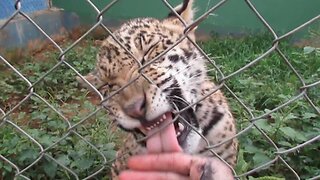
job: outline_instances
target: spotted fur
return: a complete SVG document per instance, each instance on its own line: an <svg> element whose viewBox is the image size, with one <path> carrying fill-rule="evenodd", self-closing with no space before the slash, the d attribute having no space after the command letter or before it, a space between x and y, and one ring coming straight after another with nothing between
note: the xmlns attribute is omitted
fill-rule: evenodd
<svg viewBox="0 0 320 180"><path fill-rule="evenodd" d="M117 41L111 36L104 40L97 56L96 70L84 77L96 87L102 89L106 97L133 80L135 81L106 101L104 105L110 112L110 117L123 129L129 132L127 137L124 141L124 146L118 152L118 160L113 164L114 179L120 171L126 168L125 161L130 155L146 153L145 143L137 143L136 138L141 136L142 132L138 129L143 121L151 120L169 111L179 111L192 104L197 103L180 114L179 121L185 124L184 120L193 125L195 129L191 131L182 147L186 153L203 155L209 157L213 156L212 152L206 149L207 144L196 131L200 132L208 141L212 145L218 144L236 134L235 122L229 109L226 99L219 90L199 102L198 101L210 93L216 87L207 74L206 61L201 54L189 40L184 39L170 50L159 57L158 56L182 37L185 27L175 15L175 13L171 13L168 18L161 20L150 18L140 18L132 20L124 24L114 33L115 38L124 46L119 45ZM232 139L212 149L232 166L235 166L237 150L237 139ZM193 20L192 0L184 0L183 4L175 9L176 11L188 25ZM128 113L128 109L140 102L143 109L143 117L139 114ZM188 33L190 39L195 40L194 30ZM155 61L141 69L140 67L150 62L151 60ZM85 84L79 77L78 79L81 83Z"/></svg>

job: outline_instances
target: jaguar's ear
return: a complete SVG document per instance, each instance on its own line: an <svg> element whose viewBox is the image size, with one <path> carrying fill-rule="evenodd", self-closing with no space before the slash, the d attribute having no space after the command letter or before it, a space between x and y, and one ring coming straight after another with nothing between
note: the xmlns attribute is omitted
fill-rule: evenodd
<svg viewBox="0 0 320 180"><path fill-rule="evenodd" d="M183 3L174 8L178 15L179 14L181 16L184 21L188 24L192 22L194 17L195 10L193 8L193 1L195 0L183 0ZM169 18L172 17L176 17L176 14L174 12L170 12L168 16Z"/></svg>
<svg viewBox="0 0 320 180"><path fill-rule="evenodd" d="M83 75L84 79L85 79L92 85L97 89L99 89L103 84L103 83L98 76L98 74L96 70L92 71L94 72L91 72L88 74L84 76ZM78 76L77 75L76 79L81 87L84 87L91 91L93 91L93 88L86 82L81 78Z"/></svg>
<svg viewBox="0 0 320 180"><path fill-rule="evenodd" d="M187 25L192 23L195 11L193 8L193 4L194 0L183 0L183 3L179 5L175 8L176 13L181 16L184 21L185 21ZM171 12L167 18L163 20L163 25L170 30L179 34L181 34L185 33L185 26L177 16L174 12ZM197 27L191 27L193 28L188 30L188 34L191 39L195 41L195 31Z"/></svg>

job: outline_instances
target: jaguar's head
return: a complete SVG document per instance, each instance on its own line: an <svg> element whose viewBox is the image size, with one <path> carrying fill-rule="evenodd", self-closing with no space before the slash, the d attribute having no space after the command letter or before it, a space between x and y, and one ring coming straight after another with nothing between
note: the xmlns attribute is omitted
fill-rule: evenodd
<svg viewBox="0 0 320 180"><path fill-rule="evenodd" d="M183 36L185 28L184 24L174 15L169 15L168 18L160 21L152 18L134 19L124 24L103 42L97 57L97 63L95 71L83 77L100 90L107 99L103 104L110 112L111 117L117 122L120 127L128 131L132 131L143 134L157 127L165 121L177 119L174 123L180 145L182 145L189 134L190 130L185 121L197 127L198 123L195 116L194 106L188 106L195 102L198 94L199 87L204 79L205 74L204 63L199 53L190 41ZM187 24L192 22L193 15L192 4L192 0L185 0L183 4L176 8L176 12L180 15ZM189 38L194 40L194 32L193 30L188 33ZM88 87L81 78L78 77L78 81ZM183 110L179 115L176 112Z"/></svg>

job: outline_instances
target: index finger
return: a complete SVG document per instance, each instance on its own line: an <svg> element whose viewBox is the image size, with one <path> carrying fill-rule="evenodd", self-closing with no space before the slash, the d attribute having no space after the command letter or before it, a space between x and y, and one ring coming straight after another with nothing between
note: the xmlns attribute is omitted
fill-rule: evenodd
<svg viewBox="0 0 320 180"><path fill-rule="evenodd" d="M171 153L169 154L158 154L140 155L129 158L128 163L128 167L133 170L146 171L167 171L174 172L178 173L182 175L189 175L191 166L193 161L195 160L195 157L190 156L182 153Z"/></svg>

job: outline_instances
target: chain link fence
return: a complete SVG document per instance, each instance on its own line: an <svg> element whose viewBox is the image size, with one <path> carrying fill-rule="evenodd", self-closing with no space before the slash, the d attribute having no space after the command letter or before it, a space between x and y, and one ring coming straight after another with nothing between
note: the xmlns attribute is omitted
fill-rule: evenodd
<svg viewBox="0 0 320 180"><path fill-rule="evenodd" d="M12 103L10 108L4 106L0 108L1 115L0 122L0 132L9 131L18 134L20 139L11 139L11 141L22 141L30 143L30 147L37 149L32 153L24 150L25 156L33 156L24 166L18 165L13 156L8 156L0 150L0 162L2 162L0 172L11 169L15 178L30 179L26 173L35 173L39 165L48 166L45 168L57 168L64 172L65 178L74 179L88 179L96 177L106 172L109 168L114 156L109 157L101 148L101 144L91 141L84 132L89 132L94 123L93 119L105 109L102 107L94 108L86 111L83 116L76 121L73 119L75 114L80 113L82 106L76 110L77 112L65 113L62 105L57 107L51 99L37 92L38 86L46 86L45 82L47 78L54 76L57 70L70 71L75 76L82 76L72 62L69 62L68 55L75 48L79 46L84 39L98 27L103 29L120 44L110 29L103 22L103 15L119 1L114 0L107 5L102 9L98 9L90 0L87 0L88 8L94 8L97 14L97 22L79 38L68 46L60 45L52 38L28 15L23 11L24 1L17 0L14 5L15 11L10 17L6 18L4 23L0 26L0 33L16 16L21 16L31 23L40 32L44 35L53 47L54 50L58 52L57 61L49 70L40 73L39 77L31 80L27 73L23 73L7 58L0 54L0 63L5 66L1 73L13 73L20 81L21 85L24 89L22 98L15 98L14 93L7 99ZM209 9L190 24L185 27L185 34L176 42L164 52L146 64L139 67L142 69L149 65L182 41L188 39L202 54L215 69L221 77L217 83L217 89L212 89L211 94L222 88L226 92L241 105L246 112L250 116L248 126L239 130L235 138L243 136L248 132L254 129L258 130L261 136L265 138L269 144L274 150L273 155L273 159L242 174L238 174L234 171L235 177L241 178L265 169L277 163L283 164L296 179L301 179L300 175L291 167L290 163L283 157L288 154L293 153L308 146L313 143L319 143L320 138L320 134L306 140L302 144L297 144L290 148L284 149L278 146L276 142L260 127L256 124L259 120L267 118L276 112L302 99L307 102L309 106L313 108L319 119L320 112L318 100L310 96L308 92L313 88L319 89L320 79L310 83L305 81L304 77L299 73L281 48L280 42L305 27L314 22L319 21L320 15L313 18L298 27L283 35L279 36L255 7L250 0L244 0L250 9L264 25L267 31L273 35L273 41L269 49L237 70L229 74L224 74L215 61L206 54L197 43L192 41L186 34L195 27L202 23L208 16L223 6L228 0L222 0ZM232 90L226 82L254 66L272 53L276 53L299 80L300 88L296 90L299 92L283 103L263 114L257 115ZM26 128L15 114L22 110L27 118L27 124L31 123L28 117L32 116L35 112L39 112L48 117L53 114L59 122L64 125L62 132L56 135L54 140L47 141L39 140L36 135ZM63 151L58 147L67 146L74 138L78 142L87 147L86 153L94 156L101 161L95 162L94 168L87 168L83 167L90 161L82 161L82 168L87 172L80 174L73 167L70 159L66 158L62 158L56 154ZM30 110L24 108L30 101L34 103L43 104ZM98 90L95 90L99 97L101 102L107 101L109 97L103 97ZM173 12L173 6L165 0L162 2ZM17 146L20 142L16 142L12 147L8 147L13 151L20 148ZM310 179L320 179L320 174L318 174ZM51 131L48 127L44 133ZM212 148L212 145L208 145L208 149ZM40 128L41 125L32 125ZM195 104L190 104L187 109ZM4 139L0 144L5 144ZM5 178L0 175L0 180ZM70 145L71 149L76 147ZM31 157L24 157L25 160ZM49 165L44 162L51 162ZM128 86L124 86L120 91ZM134 80L128 84L134 83ZM242 117L236 117L237 120ZM184 111L184 109L176 113ZM17 154L22 152L17 151Z"/></svg>

